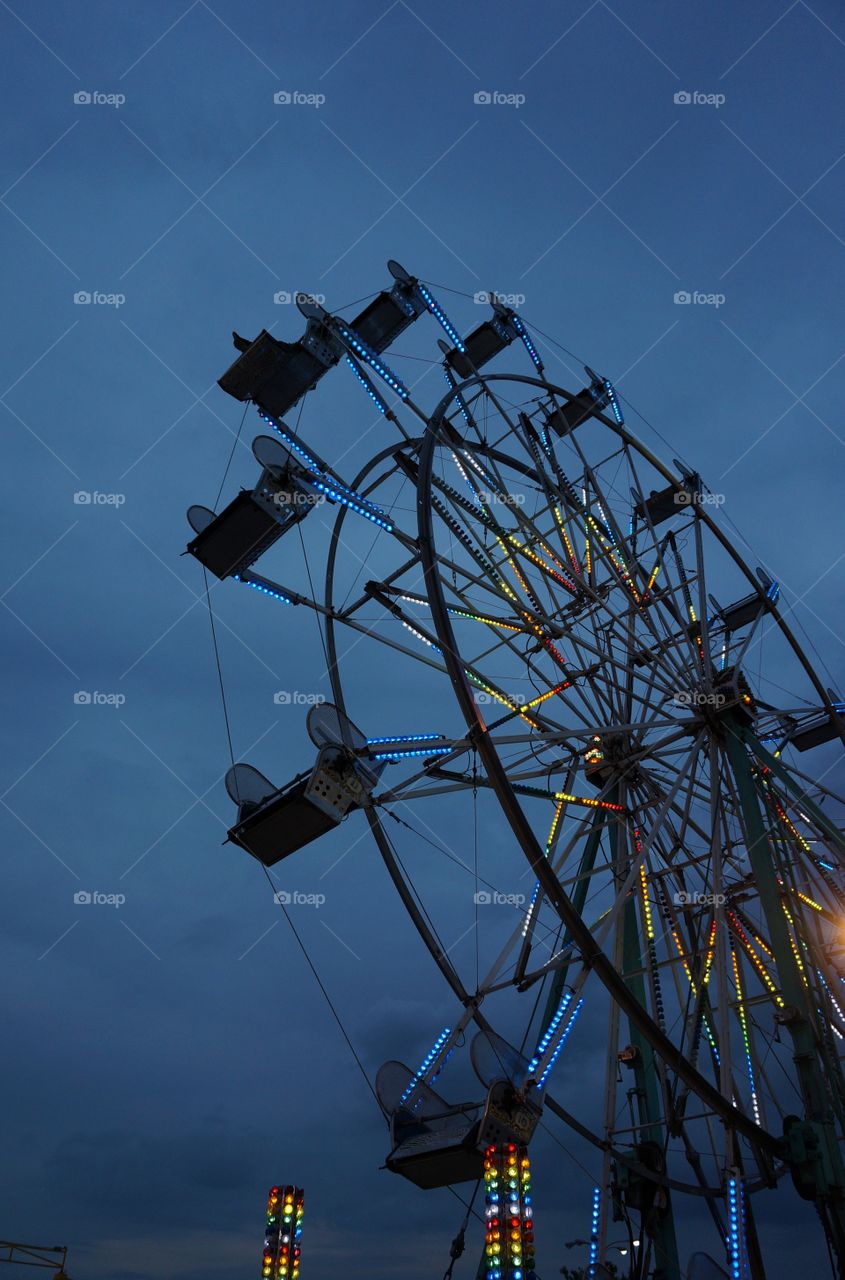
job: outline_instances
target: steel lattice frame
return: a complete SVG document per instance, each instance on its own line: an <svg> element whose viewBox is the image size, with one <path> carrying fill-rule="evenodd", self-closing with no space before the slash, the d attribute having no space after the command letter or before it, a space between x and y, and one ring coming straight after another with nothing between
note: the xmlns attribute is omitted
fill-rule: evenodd
<svg viewBox="0 0 845 1280"><path fill-rule="evenodd" d="M545 1095L545 1105L598 1147L596 1260L607 1246L610 1192L640 1216L639 1272L676 1280L682 1274L673 1201L680 1194L703 1195L736 1276L764 1276L753 1211L755 1193L778 1186L786 1169L819 1208L839 1259L845 1258L845 1174L839 1148L845 1131L841 929L845 859L842 800L796 764L791 739L822 716L842 734L839 710L777 608L777 590L748 568L725 532L703 484L663 464L621 424L598 407L571 429L557 415L578 396L547 381L537 358L535 376L477 373L450 389L430 415L405 392L386 415L399 434L364 463L350 488L387 514L366 557L352 549L350 506L340 507L327 548L324 596L314 599L278 586L281 598L314 609L323 621L334 702L358 723L366 719L367 685L347 656L343 634L406 672L402 730L410 738L436 728L437 749L421 740L393 748L392 761L364 814L407 911L459 1003L458 1014L425 1063L420 1079L436 1078L472 1023L494 1034L498 1007L529 1010L544 983L530 1077L544 1088L586 1000L607 1011L607 1065L596 1131L572 1115L568 1099ZM527 864L537 884L486 974L477 981L449 957L436 927L445 905L413 884L384 816L412 812L443 840L438 807L480 795L499 809L511 834L506 888L518 887ZM426 712L434 689L452 689L456 723L431 725ZM745 621L709 595L750 592ZM654 485L675 497L677 510L657 524ZM777 686L749 666L763 641ZM779 685L798 686L785 707ZM732 1244L740 1205L741 1242ZM289 428L264 415L289 440Z"/></svg>

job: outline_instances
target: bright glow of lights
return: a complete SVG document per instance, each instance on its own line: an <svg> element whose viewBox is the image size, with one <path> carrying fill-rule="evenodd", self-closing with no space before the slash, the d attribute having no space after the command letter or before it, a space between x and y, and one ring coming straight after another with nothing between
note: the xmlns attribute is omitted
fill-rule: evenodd
<svg viewBox="0 0 845 1280"><path fill-rule="evenodd" d="M591 1221L589 1255L587 1274L589 1280L595 1280L597 1273L601 1195L600 1187L595 1187L593 1191Z"/></svg>
<svg viewBox="0 0 845 1280"><path fill-rule="evenodd" d="M268 1196L267 1219L262 1264L262 1280L299 1280L304 1193L300 1188L293 1186L271 1188Z"/></svg>
<svg viewBox="0 0 845 1280"><path fill-rule="evenodd" d="M442 1069L448 1056L438 1063L438 1059L451 1033L451 1029L447 1026L437 1038L434 1044L425 1057L420 1067L411 1080L402 1095L400 1101L403 1105L408 1101L417 1087L422 1082L430 1083ZM437 1063L437 1069L432 1072L431 1079L426 1079Z"/></svg>
<svg viewBox="0 0 845 1280"><path fill-rule="evenodd" d="M590 797L578 797L568 793L556 792L555 799L591 808L598 808L613 812L625 813L624 806L612 802L600 800Z"/></svg>
<svg viewBox="0 0 845 1280"><path fill-rule="evenodd" d="M461 354L465 354L465 347L457 331L448 319L444 312L432 295L424 285L418 283L417 287L429 312L436 318L452 341L455 347Z"/></svg>
<svg viewBox="0 0 845 1280"><path fill-rule="evenodd" d="M384 415L388 415L388 409L386 404L379 394L376 389L355 360L347 354L345 360L354 373L359 382L364 388L379 410Z"/></svg>
<svg viewBox="0 0 845 1280"><path fill-rule="evenodd" d="M486 1235L485 1241L484 1274L487 1280L534 1280L535 1257L530 1164L525 1147L505 1143L491 1146L485 1151L484 1166Z"/></svg>
<svg viewBox="0 0 845 1280"><path fill-rule="evenodd" d="M357 334L342 323L337 321L337 330L343 339L365 363L369 365L391 388L404 401L409 398L409 391L402 381L383 363L377 353L359 338Z"/></svg>
<svg viewBox="0 0 845 1280"><path fill-rule="evenodd" d="M245 578L235 573L234 580L239 581L251 588L258 591L287 605L294 605L293 599L282 592L272 587L264 581L254 578Z"/></svg>

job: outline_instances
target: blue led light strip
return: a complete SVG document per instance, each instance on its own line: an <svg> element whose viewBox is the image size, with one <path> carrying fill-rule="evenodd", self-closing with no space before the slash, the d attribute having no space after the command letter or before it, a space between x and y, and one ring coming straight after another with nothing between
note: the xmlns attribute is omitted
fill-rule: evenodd
<svg viewBox="0 0 845 1280"><path fill-rule="evenodd" d="M377 745L387 743L395 743L433 741L438 741L442 740L443 735L434 733L429 734L401 735L393 735L385 737L367 738L367 745Z"/></svg>
<svg viewBox="0 0 845 1280"><path fill-rule="evenodd" d="M274 429L291 449L298 453L311 470L322 473L323 465L317 460L301 445L297 439L277 423L275 419L259 410L259 417Z"/></svg>
<svg viewBox="0 0 845 1280"><path fill-rule="evenodd" d="M426 1075L436 1061L452 1030L447 1027L440 1033L431 1049L424 1059L419 1069L412 1078L401 1097L400 1104L404 1103L410 1098L418 1084L424 1081ZM440 1066L436 1075L445 1063L445 1059Z"/></svg>
<svg viewBox="0 0 845 1280"><path fill-rule="evenodd" d="M600 1211L601 1203L601 1190L598 1186L593 1188L590 1236L589 1255L587 1274L588 1280L596 1280L598 1259Z"/></svg>
<svg viewBox="0 0 845 1280"><path fill-rule="evenodd" d="M245 578L236 574L233 576L235 580L241 582L245 585L285 604L292 605L295 603L292 598L277 589L272 587L262 580L251 578Z"/></svg>
<svg viewBox="0 0 845 1280"><path fill-rule="evenodd" d="M506 496L498 486L495 480L490 477L485 471L469 449L463 447L460 451L463 458L476 472L484 481L489 490L496 493L500 497Z"/></svg>
<svg viewBox="0 0 845 1280"><path fill-rule="evenodd" d="M370 520L389 532L393 532L394 527L382 510L339 481L329 476L324 469L324 464L317 460L293 435L278 424L274 418L260 411L259 416L279 434L289 448L295 451L306 464L310 472L316 477L313 481L314 486L330 497Z"/></svg>
<svg viewBox="0 0 845 1280"><path fill-rule="evenodd" d="M477 508L479 505L476 488L474 483L469 476L463 465L455 452L451 451L453 459L463 479L472 496L473 501Z"/></svg>
<svg viewBox="0 0 845 1280"><path fill-rule="evenodd" d="M385 511L383 509L364 497L335 478L324 475L322 478L327 479L332 486L348 497L361 504L380 517L387 518Z"/></svg>
<svg viewBox="0 0 845 1280"><path fill-rule="evenodd" d="M540 885L538 880L536 881L524 920L522 930L522 937L526 937L531 926L534 909L538 897Z"/></svg>
<svg viewBox="0 0 845 1280"><path fill-rule="evenodd" d="M315 487L331 498L369 520L388 532L392 532L394 525L382 515L377 514L377 509L370 506L363 498L336 482L328 479L323 480L315 478L312 482Z"/></svg>
<svg viewBox="0 0 845 1280"><path fill-rule="evenodd" d="M537 1047L528 1069L529 1076L533 1075L562 1019L565 1012L572 999L572 992L566 992L557 1010L551 1020Z"/></svg>
<svg viewBox="0 0 845 1280"><path fill-rule="evenodd" d="M512 323L523 343L532 361L539 372L543 372L544 368L543 363L519 315L513 314L512 319Z"/></svg>
<svg viewBox="0 0 845 1280"><path fill-rule="evenodd" d="M728 1174L727 1185L728 1230L726 1241L730 1267L730 1280L743 1280L747 1279L745 1227L744 1191L741 1179L734 1174Z"/></svg>
<svg viewBox="0 0 845 1280"><path fill-rule="evenodd" d="M376 372L396 393L403 401L409 399L409 391L402 381L381 361L377 353L359 338L357 334L337 320L337 330L345 342L349 344L358 356Z"/></svg>
<svg viewBox="0 0 845 1280"><path fill-rule="evenodd" d="M574 1024L578 1014L584 1003L584 999L580 998L577 1003L571 1014L549 1061L538 1082L538 1087L543 1087L551 1070L555 1064L570 1033Z"/></svg>
<svg viewBox="0 0 845 1280"><path fill-rule="evenodd" d="M451 323L433 296L424 285L418 283L417 288L428 310L439 322L461 355L465 353L465 347L457 331Z"/></svg>
<svg viewBox="0 0 845 1280"><path fill-rule="evenodd" d="M418 757L427 757L446 754L452 751L452 746L439 746L420 749L408 749L391 752L376 753L372 756L376 760L399 761L409 758Z"/></svg>
<svg viewBox="0 0 845 1280"><path fill-rule="evenodd" d="M625 420L615 389L612 383L609 379L604 379L603 383L604 389L609 401L612 412L617 424L623 425Z"/></svg>
<svg viewBox="0 0 845 1280"><path fill-rule="evenodd" d="M353 371L359 381L382 414L387 416L389 412L387 406L372 383L355 360L351 356L347 354L345 358L348 365Z"/></svg>
<svg viewBox="0 0 845 1280"><path fill-rule="evenodd" d="M444 369L445 376L448 384L455 392L455 399L459 406L462 414L468 425L472 425L462 396L457 390L457 381L447 365Z"/></svg>

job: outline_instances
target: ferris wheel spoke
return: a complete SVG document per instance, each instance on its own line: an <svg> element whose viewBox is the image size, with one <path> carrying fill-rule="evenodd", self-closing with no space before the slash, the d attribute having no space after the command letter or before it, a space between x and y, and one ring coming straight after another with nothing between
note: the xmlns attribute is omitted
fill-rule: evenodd
<svg viewBox="0 0 845 1280"><path fill-rule="evenodd" d="M674 532L670 531L661 539L657 537L647 501L642 496L634 512L641 510L653 542L653 552L657 558L648 578L644 598L652 597L658 573L662 570L665 587L661 588L659 597L665 611L658 614L673 645L676 639L682 641L685 651L689 646L694 663L699 658L695 646L691 644L688 627L692 620L689 614L690 602L684 597L682 583L674 584L666 552L672 547L677 570L686 575L676 549L677 545ZM629 462L638 493L642 494L644 489L639 479L636 465L629 450ZM669 621L680 628L676 635L669 630ZM703 576L699 584L699 596L703 591ZM703 571L703 560L697 563L698 569Z"/></svg>
<svg viewBox="0 0 845 1280"><path fill-rule="evenodd" d="M390 588L395 581L411 570L417 570L420 564L420 557L418 551L380 581L379 585L384 589ZM365 591L363 595L359 596L350 604L345 603L341 608L335 611L335 616L340 619L353 615L363 607L367 606L371 600L370 594Z"/></svg>
<svg viewBox="0 0 845 1280"><path fill-rule="evenodd" d="M796 779L802 781L812 781L795 769L788 770L768 752L753 734L745 733L744 739L762 766L766 767L788 790L797 804L803 807L811 817L818 832L823 837L842 865L845 865L845 835L823 811ZM842 804L842 799L837 795L824 789L827 794Z"/></svg>

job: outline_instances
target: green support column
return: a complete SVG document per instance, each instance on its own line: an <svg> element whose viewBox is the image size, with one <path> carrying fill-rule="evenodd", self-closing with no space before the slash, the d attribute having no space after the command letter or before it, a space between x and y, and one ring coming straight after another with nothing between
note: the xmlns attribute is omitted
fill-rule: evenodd
<svg viewBox="0 0 845 1280"><path fill-rule="evenodd" d="M653 1051L645 1037L629 1022L631 1043L637 1052L633 1067L640 1127L640 1141L652 1141L663 1151L665 1147L665 1127L661 1125L660 1083ZM622 976L628 988L643 1008L647 1008L646 987L644 977L645 966L641 947L636 895L632 893L624 903L622 924L623 936L623 961ZM680 1280L681 1274L669 1189L661 1189L668 1199L665 1211L657 1215L654 1236L655 1257L654 1280ZM620 843L620 823L614 822L610 828L611 854L618 881L624 880L627 869L627 851ZM609 798L618 804L618 788Z"/></svg>
<svg viewBox="0 0 845 1280"><path fill-rule="evenodd" d="M770 943L775 956L782 995L790 1014L787 1025L793 1044L796 1069L810 1131L802 1133L800 1140L790 1144L792 1157L799 1160L807 1146L806 1137L817 1146L817 1156L802 1162L802 1172L812 1180L818 1202L824 1206L842 1274L845 1268L845 1168L831 1116L824 1075L819 1059L819 1048L813 1027L811 1006L792 950L786 918L782 906L772 849L744 741L745 731L738 719L726 719L726 753L736 784L747 840L747 853L768 928Z"/></svg>

